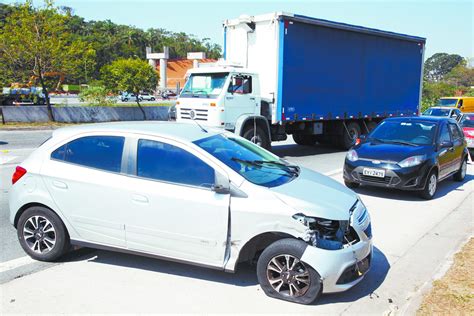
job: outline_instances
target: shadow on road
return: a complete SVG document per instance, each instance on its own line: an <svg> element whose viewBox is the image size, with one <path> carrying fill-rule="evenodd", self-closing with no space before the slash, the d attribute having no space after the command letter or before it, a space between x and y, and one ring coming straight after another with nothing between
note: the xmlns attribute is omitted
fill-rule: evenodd
<svg viewBox="0 0 474 316"><path fill-rule="evenodd" d="M375 197L382 198L406 201L419 202L425 202L427 201L418 196L420 195L418 191L407 191L392 189L387 189L378 187L366 186L363 185L358 188L353 189L356 193ZM474 175L470 174L466 174L464 181L460 182L455 181L450 177L438 183L438 187L437 191L433 200L438 199L445 196L450 192L454 190L459 191L464 191L465 189L460 187L465 184L473 180L474 180Z"/></svg>
<svg viewBox="0 0 474 316"><path fill-rule="evenodd" d="M338 148L320 145L309 146L305 146L294 144L287 144L283 145L276 145L272 146L272 152L277 155L281 157L299 157L317 155L335 153L341 152L345 151Z"/></svg>
<svg viewBox="0 0 474 316"><path fill-rule="evenodd" d="M321 305L346 302L352 302L367 296L378 296L376 292L385 279L390 268L390 265L385 255L375 246L373 249L372 265L370 270L362 281L346 292L322 295L321 298L314 303L316 305Z"/></svg>
<svg viewBox="0 0 474 316"><path fill-rule="evenodd" d="M127 268L145 270L158 273L171 274L178 276L192 278L244 287L257 285L256 267L249 264L240 264L237 272L233 274L220 271L157 259L150 258L132 255L99 250L92 252L85 257L87 261L100 264L115 265ZM378 248L374 247L371 269L362 281L349 291L342 293L324 295L314 303L317 305L328 304L339 302L351 302L368 295L374 295L377 288L383 283L390 268L390 264L385 256Z"/></svg>
<svg viewBox="0 0 474 316"><path fill-rule="evenodd" d="M0 145L6 145L9 143L5 141L0 141Z"/></svg>

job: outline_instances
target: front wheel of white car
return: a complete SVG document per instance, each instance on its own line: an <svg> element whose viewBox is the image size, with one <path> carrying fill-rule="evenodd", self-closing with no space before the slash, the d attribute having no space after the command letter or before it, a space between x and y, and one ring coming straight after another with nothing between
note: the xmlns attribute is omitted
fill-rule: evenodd
<svg viewBox="0 0 474 316"><path fill-rule="evenodd" d="M305 250L308 245L304 241L288 238L276 241L265 249L259 258L257 264L257 276L261 287L267 296L292 302L303 304L309 304L315 301L320 294L322 287L319 274L310 266L302 261L301 258Z"/></svg>
<svg viewBox="0 0 474 316"><path fill-rule="evenodd" d="M41 261L54 261L61 257L66 252L69 247L69 238L65 227L60 218L53 212L47 208L39 206L33 206L25 211L20 217L17 224L17 236L22 247L27 254L34 259Z"/></svg>

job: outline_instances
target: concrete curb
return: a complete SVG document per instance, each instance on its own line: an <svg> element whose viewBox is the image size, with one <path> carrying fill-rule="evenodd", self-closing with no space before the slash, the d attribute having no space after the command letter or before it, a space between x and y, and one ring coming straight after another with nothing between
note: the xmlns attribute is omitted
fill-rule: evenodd
<svg viewBox="0 0 474 316"><path fill-rule="evenodd" d="M98 106L94 107L84 106L75 106L71 107L53 107L53 114L56 122L63 123L89 123L98 122L121 121L129 121L144 120L143 112L136 106L104 107ZM3 122L8 123L12 122L19 123L45 123L49 122L48 112L46 106L25 106L21 107L5 106L1 106L1 110L3 118ZM160 120L158 121L168 120L168 106L144 106L143 109L146 114L147 120Z"/></svg>

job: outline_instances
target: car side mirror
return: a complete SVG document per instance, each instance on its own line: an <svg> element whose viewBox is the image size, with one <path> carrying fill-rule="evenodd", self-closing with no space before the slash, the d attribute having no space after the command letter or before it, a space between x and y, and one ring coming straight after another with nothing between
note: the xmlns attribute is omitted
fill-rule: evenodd
<svg viewBox="0 0 474 316"><path fill-rule="evenodd" d="M365 141L367 138L367 134L361 134L359 137L360 141Z"/></svg>
<svg viewBox="0 0 474 316"><path fill-rule="evenodd" d="M445 141L440 144L440 148L450 148L454 146L453 142L451 141Z"/></svg>
<svg viewBox="0 0 474 316"><path fill-rule="evenodd" d="M219 194L229 194L230 192L230 181L228 177L217 172L215 174L215 184L211 187L212 191L213 191Z"/></svg>

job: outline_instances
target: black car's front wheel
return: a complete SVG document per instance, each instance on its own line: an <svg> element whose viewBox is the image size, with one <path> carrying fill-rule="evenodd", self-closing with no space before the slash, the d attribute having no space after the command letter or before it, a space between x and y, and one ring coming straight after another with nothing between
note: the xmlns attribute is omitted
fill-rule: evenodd
<svg viewBox="0 0 474 316"><path fill-rule="evenodd" d="M434 170L429 173L424 189L420 192L420 196L425 199L429 200L433 198L436 192L437 188L437 184L438 180L436 171Z"/></svg>
<svg viewBox="0 0 474 316"><path fill-rule="evenodd" d="M318 297L321 291L322 286L320 277L316 270L300 260L307 246L305 242L296 239L288 238L276 241L264 250L258 260L257 265L257 276L261 287L267 296L301 304L309 304L315 301Z"/></svg>

